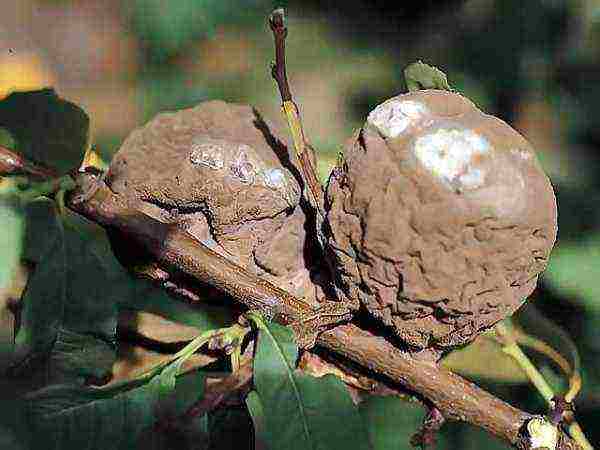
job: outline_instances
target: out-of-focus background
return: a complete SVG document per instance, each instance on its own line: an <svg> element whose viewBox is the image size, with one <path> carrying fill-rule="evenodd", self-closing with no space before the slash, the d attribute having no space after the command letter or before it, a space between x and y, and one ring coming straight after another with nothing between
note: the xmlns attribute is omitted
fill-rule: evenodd
<svg viewBox="0 0 600 450"><path fill-rule="evenodd" d="M91 116L95 143L102 154L109 157L128 133L160 111L189 107L209 98L254 104L266 117L286 130L279 111L279 98L268 69L274 50L266 17L275 5L288 8L288 68L295 100L300 104L308 137L320 153L322 173L373 106L405 89L402 74L407 64L419 59L445 70L452 85L475 101L480 107L512 124L533 143L556 188L559 208L559 240L550 266L533 298L536 306L571 335L581 353L584 387L577 406L579 420L592 442L600 442L600 355L600 0L462 0L376 1L168 0L0 0L0 98L10 91L54 85L60 95L81 105ZM518 406L541 412L544 406L536 393L516 377L488 376L489 360L473 358L472 376ZM466 449L497 445L470 428L450 426L446 432L447 447ZM398 433L410 433L415 424L402 424L399 418Z"/></svg>

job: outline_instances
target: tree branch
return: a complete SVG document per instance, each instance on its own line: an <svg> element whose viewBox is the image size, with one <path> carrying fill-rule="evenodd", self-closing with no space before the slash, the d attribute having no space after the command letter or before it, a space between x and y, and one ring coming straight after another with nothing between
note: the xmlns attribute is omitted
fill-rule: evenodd
<svg viewBox="0 0 600 450"><path fill-rule="evenodd" d="M272 67L272 75L278 85L278 88L283 102L292 101L292 97L286 73L285 52L285 42L287 35L287 28L285 25L285 18L283 8L279 8L274 10L269 17L269 24L274 36L275 48L275 54L276 60Z"/></svg>
<svg viewBox="0 0 600 450"><path fill-rule="evenodd" d="M324 217L323 206L322 208L323 198L322 189L315 169L311 161L311 156L307 150L308 146L304 132L298 107L293 100L287 77L285 57L285 41L288 33L285 24L285 17L283 8L278 8L272 12L268 19L274 37L276 61L272 67L272 75L278 86L282 101L282 108L287 120L293 140L296 153L305 179L311 195L310 201L318 216L318 232L320 232L320 225Z"/></svg>
<svg viewBox="0 0 600 450"><path fill-rule="evenodd" d="M299 317L303 311L303 301L296 299L295 307L289 307L291 295L239 267L232 274L230 266L222 267L222 261L208 259L197 241L183 229L170 227L129 208L127 204L98 178L90 174L79 174L77 188L67 199L67 205L73 210L106 227L116 227L138 241L166 271L178 270L221 289L248 308L272 313L275 320L288 324ZM343 325L321 334L317 342L319 346L343 356L367 369L382 375L429 400L446 418L468 422L484 429L514 446L521 448L528 448L530 440L527 429L528 422L535 417L511 406L460 377L432 363L415 359L383 339L353 325ZM561 430L559 448L574 449L579 446Z"/></svg>

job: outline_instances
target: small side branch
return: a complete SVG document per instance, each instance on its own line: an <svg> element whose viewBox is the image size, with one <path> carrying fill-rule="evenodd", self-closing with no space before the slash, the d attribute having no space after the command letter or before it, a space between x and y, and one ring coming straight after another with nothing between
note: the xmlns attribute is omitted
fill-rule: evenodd
<svg viewBox="0 0 600 450"><path fill-rule="evenodd" d="M292 97L286 73L285 50L285 43L288 31L285 25L285 15L283 8L279 8L274 10L269 17L269 23L274 36L275 46L275 62L272 66L272 75L277 84L283 102L292 101Z"/></svg>
<svg viewBox="0 0 600 450"><path fill-rule="evenodd" d="M287 77L285 57L285 42L288 32L285 23L284 8L280 8L273 11L269 17L269 23L274 36L275 50L275 62L272 67L272 75L278 86L282 101L282 106L293 140L295 149L305 180L310 192L310 201L320 218L325 217L322 206L323 198L321 185L311 160L311 156L304 132L298 107L293 100Z"/></svg>

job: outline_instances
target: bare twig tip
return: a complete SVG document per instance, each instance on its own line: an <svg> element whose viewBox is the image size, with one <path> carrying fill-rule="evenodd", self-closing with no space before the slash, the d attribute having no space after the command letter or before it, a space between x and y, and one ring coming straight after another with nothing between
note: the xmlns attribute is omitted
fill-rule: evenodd
<svg viewBox="0 0 600 450"><path fill-rule="evenodd" d="M272 12L269 17L269 22L270 26L273 31L280 30L285 30L285 11L283 7L279 7Z"/></svg>

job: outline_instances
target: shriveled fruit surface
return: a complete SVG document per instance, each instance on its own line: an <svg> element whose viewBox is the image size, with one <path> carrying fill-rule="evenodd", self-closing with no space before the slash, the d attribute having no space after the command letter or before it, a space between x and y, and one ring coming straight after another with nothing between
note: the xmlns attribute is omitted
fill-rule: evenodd
<svg viewBox="0 0 600 450"><path fill-rule="evenodd" d="M305 260L307 236L305 230L306 218L300 204L300 187L296 179L297 169L282 138L250 106L226 103L222 101L209 101L190 109L158 115L147 124L131 133L113 159L106 181L112 190L125 198L131 207L166 223L179 223L204 244L238 264L266 278L294 294L314 300L317 290L309 278L310 263Z"/></svg>
<svg viewBox="0 0 600 450"><path fill-rule="evenodd" d="M344 167L333 172L327 188L328 254L337 270L339 286L351 299L359 299L369 312L390 328L407 344L417 348L445 348L469 342L478 334L515 311L536 286L538 274L544 270L556 236L556 205L552 186L540 166L531 145L507 124L478 110L473 103L458 94L439 90L423 90L394 97L375 108L370 114L363 128L346 146Z"/></svg>

